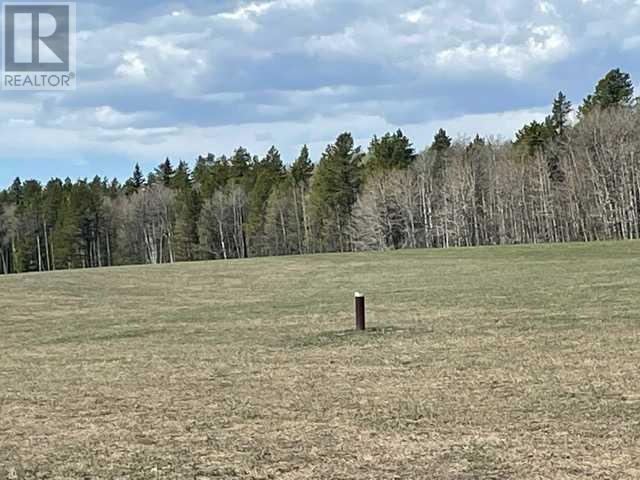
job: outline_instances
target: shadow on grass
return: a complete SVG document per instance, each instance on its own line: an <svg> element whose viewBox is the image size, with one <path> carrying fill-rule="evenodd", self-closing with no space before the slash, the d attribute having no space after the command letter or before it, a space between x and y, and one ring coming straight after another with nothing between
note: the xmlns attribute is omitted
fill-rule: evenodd
<svg viewBox="0 0 640 480"><path fill-rule="evenodd" d="M401 328L393 326L385 327L373 327L369 328L365 331L348 330L328 332L324 332L296 339L293 343L299 348L332 346L353 345L365 345L383 341L388 338L413 337L417 337L429 333L429 330L417 328Z"/></svg>

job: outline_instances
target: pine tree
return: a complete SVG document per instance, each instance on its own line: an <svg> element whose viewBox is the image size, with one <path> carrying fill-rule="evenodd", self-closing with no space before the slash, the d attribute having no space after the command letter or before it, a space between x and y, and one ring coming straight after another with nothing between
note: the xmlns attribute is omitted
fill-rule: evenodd
<svg viewBox="0 0 640 480"><path fill-rule="evenodd" d="M584 117L597 108L604 110L616 106L630 106L633 99L634 90L633 83L629 74L621 71L619 68L610 71L597 84L594 94L587 96L579 110L580 115Z"/></svg>
<svg viewBox="0 0 640 480"><path fill-rule="evenodd" d="M363 156L359 147L354 149L354 141L352 135L348 132L340 135L334 144L327 147L318 165L312 186L311 199L314 221L320 242L319 247L323 249L346 251L350 248L348 236L348 227L353 206L357 198L362 180L362 162Z"/></svg>
<svg viewBox="0 0 640 480"><path fill-rule="evenodd" d="M193 188L193 184L190 171L186 162L181 161L173 177L173 183L174 187L177 191L176 204L176 217L175 236L176 256L178 261L186 261L195 260L197 251L198 237L198 220L200 213L200 199L197 191Z"/></svg>
<svg viewBox="0 0 640 480"><path fill-rule="evenodd" d="M526 125L516 133L516 138L515 145L525 147L528 154L533 155L538 151L543 149L553 134L553 129L550 117L548 117L544 124L535 120Z"/></svg>
<svg viewBox="0 0 640 480"><path fill-rule="evenodd" d="M144 175L138 163L136 163L134 169L132 177L129 178L125 184L125 191L127 195L130 195L138 192L145 186L146 182Z"/></svg>
<svg viewBox="0 0 640 480"><path fill-rule="evenodd" d="M245 258L249 258L249 250L247 238L247 204L246 200L247 192L251 191L255 182L255 173L253 167L256 163L247 150L242 147L238 147L229 161L229 190L234 193L232 197L234 201L234 215L237 216L237 225L234 225L236 243L241 244L237 249Z"/></svg>
<svg viewBox="0 0 640 480"><path fill-rule="evenodd" d="M314 166L310 158L308 146L304 144L299 155L293 163L291 167L291 174L296 185L302 185L308 186L309 180L313 174Z"/></svg>
<svg viewBox="0 0 640 480"><path fill-rule="evenodd" d="M155 178L155 181L160 183L166 187L171 187L174 177L176 173L171 162L168 156L154 171L153 177Z"/></svg>
<svg viewBox="0 0 640 480"><path fill-rule="evenodd" d="M315 168L309 154L308 146L304 144L299 155L292 165L290 171L292 187L294 216L296 224L297 243L298 253L310 253L311 236L308 208L308 195L310 182Z"/></svg>
<svg viewBox="0 0 640 480"><path fill-rule="evenodd" d="M109 183L106 189L107 191L107 195L113 200L115 200L118 196L122 188L117 178L113 178Z"/></svg>
<svg viewBox="0 0 640 480"><path fill-rule="evenodd" d="M572 111L572 104L562 92L559 92L553 104L551 119L551 125L553 130L554 136L561 137L565 135L569 122L569 117Z"/></svg>
<svg viewBox="0 0 640 480"><path fill-rule="evenodd" d="M6 274L10 273L10 262L8 261L7 248L9 236L9 229L8 220L5 216L5 207L3 203L0 198L0 274Z"/></svg>
<svg viewBox="0 0 640 480"><path fill-rule="evenodd" d="M369 148L367 167L370 172L388 170L397 168L402 169L408 168L412 164L416 158L416 153L409 139L405 136L400 129L394 134L388 133L379 139L374 136Z"/></svg>
<svg viewBox="0 0 640 480"><path fill-rule="evenodd" d="M75 257L77 241L80 235L80 223L77 202L74 198L74 187L68 178L64 185L64 200L55 227L55 237L53 247L53 253L55 260L55 269L62 269L73 268Z"/></svg>
<svg viewBox="0 0 640 480"><path fill-rule="evenodd" d="M42 187L40 183L34 180L27 180L22 186L22 201L18 206L16 211L18 219L18 241L16 246L18 259L18 263L17 267L20 272L39 271L44 271L44 266L42 224L42 204L43 196Z"/></svg>
<svg viewBox="0 0 640 480"><path fill-rule="evenodd" d="M486 142L484 138L480 137L481 136L477 133L472 142L467 145L466 149L467 153L484 148L486 146Z"/></svg>
<svg viewBox="0 0 640 480"><path fill-rule="evenodd" d="M285 171L279 151L273 145L263 160L259 161L254 167L255 182L249 194L249 215L247 225L247 229L248 233L252 238L256 248L253 250L263 251L265 247L264 242L264 228L267 203L272 191L278 186L283 179Z"/></svg>
<svg viewBox="0 0 640 480"><path fill-rule="evenodd" d="M217 192L225 188L232 176L232 171L231 164L225 155L218 158L209 153L206 157L199 157L196 163L193 174L193 178L203 199L209 199Z"/></svg>
<svg viewBox="0 0 640 480"><path fill-rule="evenodd" d="M48 261L50 270L55 269L55 257L53 253L56 238L56 232L55 228L59 221L59 217L62 213L62 207L64 203L64 187L62 181L58 179L52 179L47 183L44 194L43 217L46 236L46 240L49 256Z"/></svg>
<svg viewBox="0 0 640 480"><path fill-rule="evenodd" d="M448 152L452 145L452 141L444 129L439 129L435 136L429 151L434 157L433 175L438 183L443 183L447 168L447 162Z"/></svg>
<svg viewBox="0 0 640 480"><path fill-rule="evenodd" d="M12 184L8 191L8 195L9 201L15 205L18 205L22 203L23 195L23 188L21 180L18 176Z"/></svg>
<svg viewBox="0 0 640 480"><path fill-rule="evenodd" d="M444 129L440 129L434 137L434 140L430 148L432 151L440 153L445 151L449 149L452 145L452 141L450 137L449 137Z"/></svg>
<svg viewBox="0 0 640 480"><path fill-rule="evenodd" d="M239 147L234 153L230 160L230 166L231 174L232 178L237 179L246 179L249 175L251 168L252 158L250 154L245 148Z"/></svg>

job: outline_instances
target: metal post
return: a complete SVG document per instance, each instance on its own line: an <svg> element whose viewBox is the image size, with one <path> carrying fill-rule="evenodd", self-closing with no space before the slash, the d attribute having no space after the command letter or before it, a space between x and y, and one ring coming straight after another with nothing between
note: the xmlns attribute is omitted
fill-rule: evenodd
<svg viewBox="0 0 640 480"><path fill-rule="evenodd" d="M356 330L361 331L366 331L365 302L365 296L359 293L355 293L355 302L356 324Z"/></svg>

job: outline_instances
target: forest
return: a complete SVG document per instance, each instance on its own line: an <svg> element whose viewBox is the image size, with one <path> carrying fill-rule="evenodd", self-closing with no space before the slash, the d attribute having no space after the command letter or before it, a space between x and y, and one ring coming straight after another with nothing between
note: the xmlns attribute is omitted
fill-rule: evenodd
<svg viewBox="0 0 640 480"><path fill-rule="evenodd" d="M560 91L546 120L525 125L511 142L490 138L452 139L441 129L426 150L418 153L402 130L372 139L367 149L356 145L350 132L341 133L314 163L306 145L288 166L275 146L261 158L240 147L230 155L199 157L193 166L183 161L174 166L168 158L146 175L137 164L127 181L100 178L76 180L53 178L44 185L38 181L17 179L0 194L0 274L125 265L336 252L607 240L640 239L640 111L630 75L616 68L604 76L576 110Z"/></svg>

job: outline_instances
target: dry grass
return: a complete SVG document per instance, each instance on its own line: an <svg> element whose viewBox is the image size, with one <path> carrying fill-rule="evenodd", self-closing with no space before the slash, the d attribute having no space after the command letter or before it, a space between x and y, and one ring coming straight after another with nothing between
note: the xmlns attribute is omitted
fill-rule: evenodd
<svg viewBox="0 0 640 480"><path fill-rule="evenodd" d="M0 478L77 479L217 478L242 479L584 479L640 479L640 325L640 243L461 250L289 258L56 273L0 279ZM358 289L367 292L370 332L362 335L351 333L353 293Z"/></svg>

